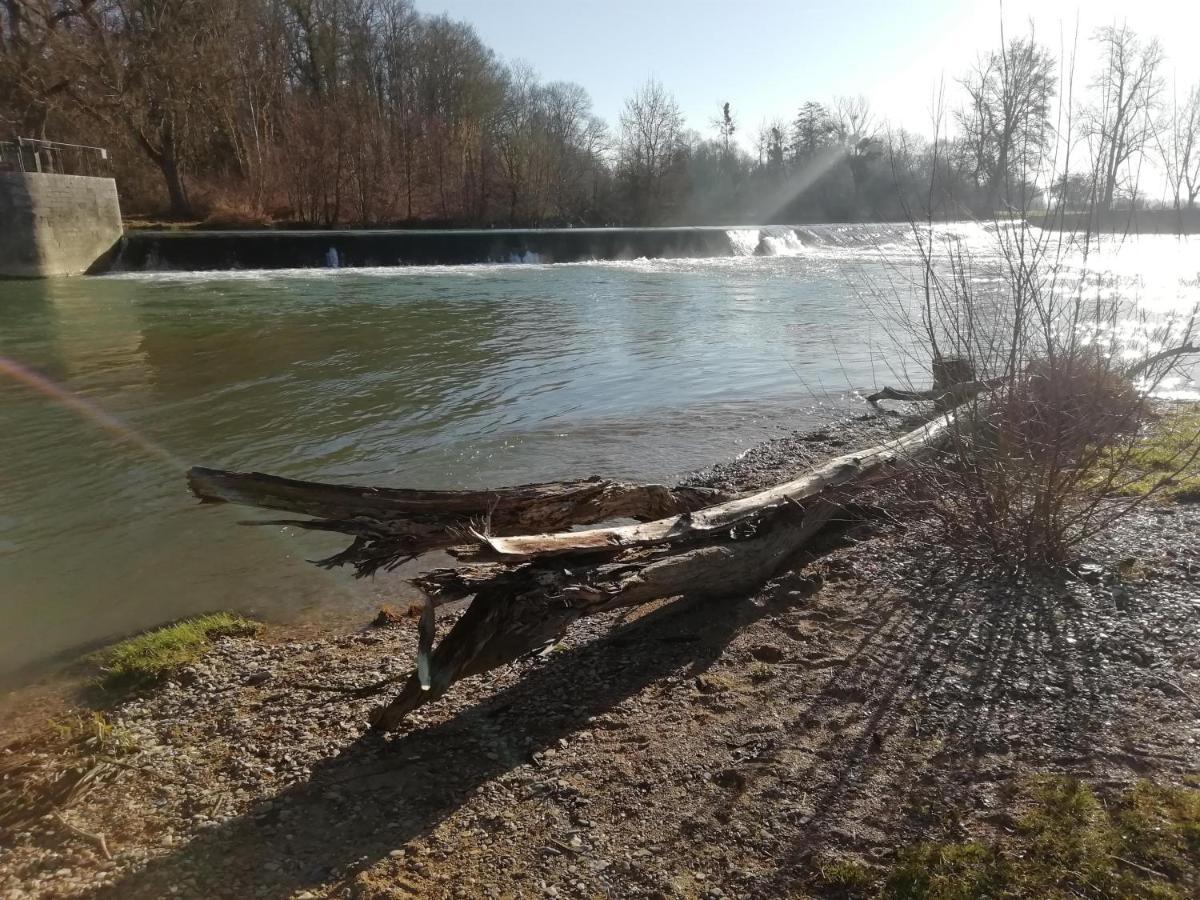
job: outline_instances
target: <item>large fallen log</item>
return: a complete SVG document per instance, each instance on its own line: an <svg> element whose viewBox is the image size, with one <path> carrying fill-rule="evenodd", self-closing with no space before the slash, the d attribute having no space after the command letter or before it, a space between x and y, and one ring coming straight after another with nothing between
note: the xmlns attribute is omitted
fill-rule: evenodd
<svg viewBox="0 0 1200 900"><path fill-rule="evenodd" d="M595 478L580 481L533 484L492 490L428 491L331 484L290 479L258 473L239 473L193 466L187 477L192 493L204 502L227 502L303 515L313 518L252 521L246 524L284 524L312 530L333 531L355 536L349 548L317 563L325 567L352 564L360 577L395 567L426 552L459 543L475 529L497 534L518 534L538 530L561 529L619 518L656 518L699 508L728 498L714 489L638 484Z"/></svg>
<svg viewBox="0 0 1200 900"><path fill-rule="evenodd" d="M193 468L188 479L200 499L230 501L315 516L315 521L292 524L355 534L351 548L321 564L353 563L361 575L436 546L470 542L455 553L476 563L433 571L413 581L427 597L418 639L418 664L399 694L374 717L375 727L394 730L417 707L441 696L457 679L485 672L551 645L578 619L620 607L680 596L745 596L770 579L813 539L842 505L846 493L896 473L945 442L956 417L951 411L891 441L835 458L800 477L749 496L713 503L717 493L699 489L633 485L595 480L477 492L427 492L327 485ZM435 650L433 608L439 602L470 598L470 605ZM629 526L520 534L522 523L561 528L623 516L649 518L653 509L659 517Z"/></svg>
<svg viewBox="0 0 1200 900"><path fill-rule="evenodd" d="M528 564L515 570L495 570L495 577L473 584L474 599L426 664L411 674L398 696L374 715L373 726L381 730L393 730L416 708L442 696L454 681L492 669L554 645L571 624L583 617L663 598L686 596L697 598L743 596L757 588L774 575L822 530L837 508L835 504L818 499L805 509L795 506L774 511L770 520L761 521L756 534L730 535L720 543L677 551L667 547L621 555L619 559L571 569Z"/></svg>
<svg viewBox="0 0 1200 900"><path fill-rule="evenodd" d="M656 544L690 542L709 534L720 532L784 506L850 483L862 485L886 476L918 455L937 445L954 419L954 413L948 413L900 437L868 449L844 454L797 478L752 495L705 508L635 525L545 534L499 537L477 534L478 546L451 551L461 558L491 555L506 560L520 560L584 552L606 552Z"/></svg>

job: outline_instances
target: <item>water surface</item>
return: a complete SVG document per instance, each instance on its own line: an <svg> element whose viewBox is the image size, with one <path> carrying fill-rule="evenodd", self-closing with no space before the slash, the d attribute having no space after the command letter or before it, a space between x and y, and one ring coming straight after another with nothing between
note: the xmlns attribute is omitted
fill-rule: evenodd
<svg viewBox="0 0 1200 900"><path fill-rule="evenodd" d="M347 572L325 572L302 562L341 547L340 539L272 527L251 529L234 524L255 513L227 506L198 506L187 494L182 471L192 464L309 478L428 488L480 487L593 474L664 481L736 454L757 441L858 409L861 392L895 380L907 361L894 344L894 311L881 307L880 288L902 292L913 270L901 230L858 230L770 247L776 255L558 265L502 265L364 270L146 274L0 285L0 673L9 675L58 652L204 609L232 608L277 618L361 619L373 604L403 592L396 579L355 582ZM1130 272L1161 310L1195 302L1195 259L1188 244L1144 238ZM738 233L748 248L763 243Z"/></svg>

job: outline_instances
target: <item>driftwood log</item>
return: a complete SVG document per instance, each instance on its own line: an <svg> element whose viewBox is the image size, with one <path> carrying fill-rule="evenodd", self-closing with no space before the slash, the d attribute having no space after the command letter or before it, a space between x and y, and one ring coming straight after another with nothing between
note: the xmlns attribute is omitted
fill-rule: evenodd
<svg viewBox="0 0 1200 900"><path fill-rule="evenodd" d="M204 502L227 502L302 515L312 518L260 520L248 524L280 524L353 535L354 540L346 550L316 563L324 567L352 564L360 577L393 568L424 553L460 543L472 530L482 528L493 534L519 534L539 530L555 530L620 518L654 518L694 510L728 498L722 492L705 488L634 484L596 478L570 482L556 482L480 491L429 491L329 484L289 479L258 473L241 473L194 467L187 473L191 493Z"/></svg>
<svg viewBox="0 0 1200 900"><path fill-rule="evenodd" d="M269 522L351 535L351 546L318 564L326 567L349 564L360 577L391 568L433 549L447 549L461 564L432 570L412 580L426 598L418 636L417 666L397 696L376 715L375 726L394 730L413 709L442 695L456 679L479 674L554 644L573 621L610 610L677 596L743 596L767 582L819 533L857 488L897 473L950 441L972 399L1003 386L1009 378L980 379L967 359L937 356L933 363L933 388L927 391L881 390L867 398L874 407L882 400L931 401L939 417L895 439L835 458L791 480L747 496L733 497L705 488L634 484L597 478L478 491L425 491L315 483L265 475L194 468L187 475L192 492L202 501L236 503L309 517ZM1190 342L1151 356L1123 373L1131 379L1150 371L1163 371L1200 348ZM436 605L471 598L470 605L434 650ZM636 520L632 525L602 526L621 518Z"/></svg>
<svg viewBox="0 0 1200 900"><path fill-rule="evenodd" d="M432 549L449 549L461 565L429 571L413 580L427 598L419 630L417 666L398 695L375 716L376 727L394 730L412 710L441 696L456 680L484 672L552 645L579 618L663 598L745 596L774 576L828 524L850 491L897 472L942 443L955 419L952 411L884 444L837 457L790 481L744 497L730 498L714 490L631 484L600 479L523 486L490 491L419 491L324 484L194 467L188 475L192 493L205 502L229 502L309 516L301 520L270 520L352 535L352 545L320 565L352 564L359 576L389 568ZM434 650L434 606L470 597L472 602ZM572 531L571 527L632 517L637 524Z"/></svg>

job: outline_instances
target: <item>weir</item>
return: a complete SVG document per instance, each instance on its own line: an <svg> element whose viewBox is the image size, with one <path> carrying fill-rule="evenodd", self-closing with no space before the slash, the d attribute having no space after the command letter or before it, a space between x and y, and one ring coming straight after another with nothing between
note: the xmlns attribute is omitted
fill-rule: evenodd
<svg viewBox="0 0 1200 900"><path fill-rule="evenodd" d="M493 263L551 263L648 258L696 258L761 255L790 255L803 252L805 242L821 242L814 229L831 226L778 226L726 228L716 227L413 230L213 231L134 231L126 235L108 271L210 270L375 267Z"/></svg>

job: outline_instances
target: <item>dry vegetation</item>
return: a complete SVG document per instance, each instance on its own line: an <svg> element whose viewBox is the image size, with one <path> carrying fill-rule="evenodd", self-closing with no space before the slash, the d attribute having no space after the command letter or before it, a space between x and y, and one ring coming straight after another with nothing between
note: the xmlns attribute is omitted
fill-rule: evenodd
<svg viewBox="0 0 1200 900"><path fill-rule="evenodd" d="M618 122L601 122L580 84L542 80L525 65L503 63L468 23L418 13L411 0L182 0L168 3L133 0L13 0L0 4L0 131L112 148L124 209L231 228L280 222L325 226L406 222L540 225L750 223L901 219L906 208L922 208L942 218L1006 212L1010 193L1049 193L1074 210L1098 200L1105 210L1145 204L1130 175L1148 155L1166 171L1174 208L1193 207L1200 189L1200 84L1169 97L1162 74L1168 63L1156 41L1113 26L1091 37L1087 50L1102 63L1097 82L1075 92L1079 108L1070 135L1090 144L1095 175L1060 169L1037 187L1029 176L1064 129L1054 109L1061 73L1075 65L1029 35L1013 37L958 78L953 140L948 144L880 125L888 110L871 110L863 98L798 98L746 141L752 123L738 120L739 98L713 96L711 122L686 122L668 87L651 80L627 100Z"/></svg>

